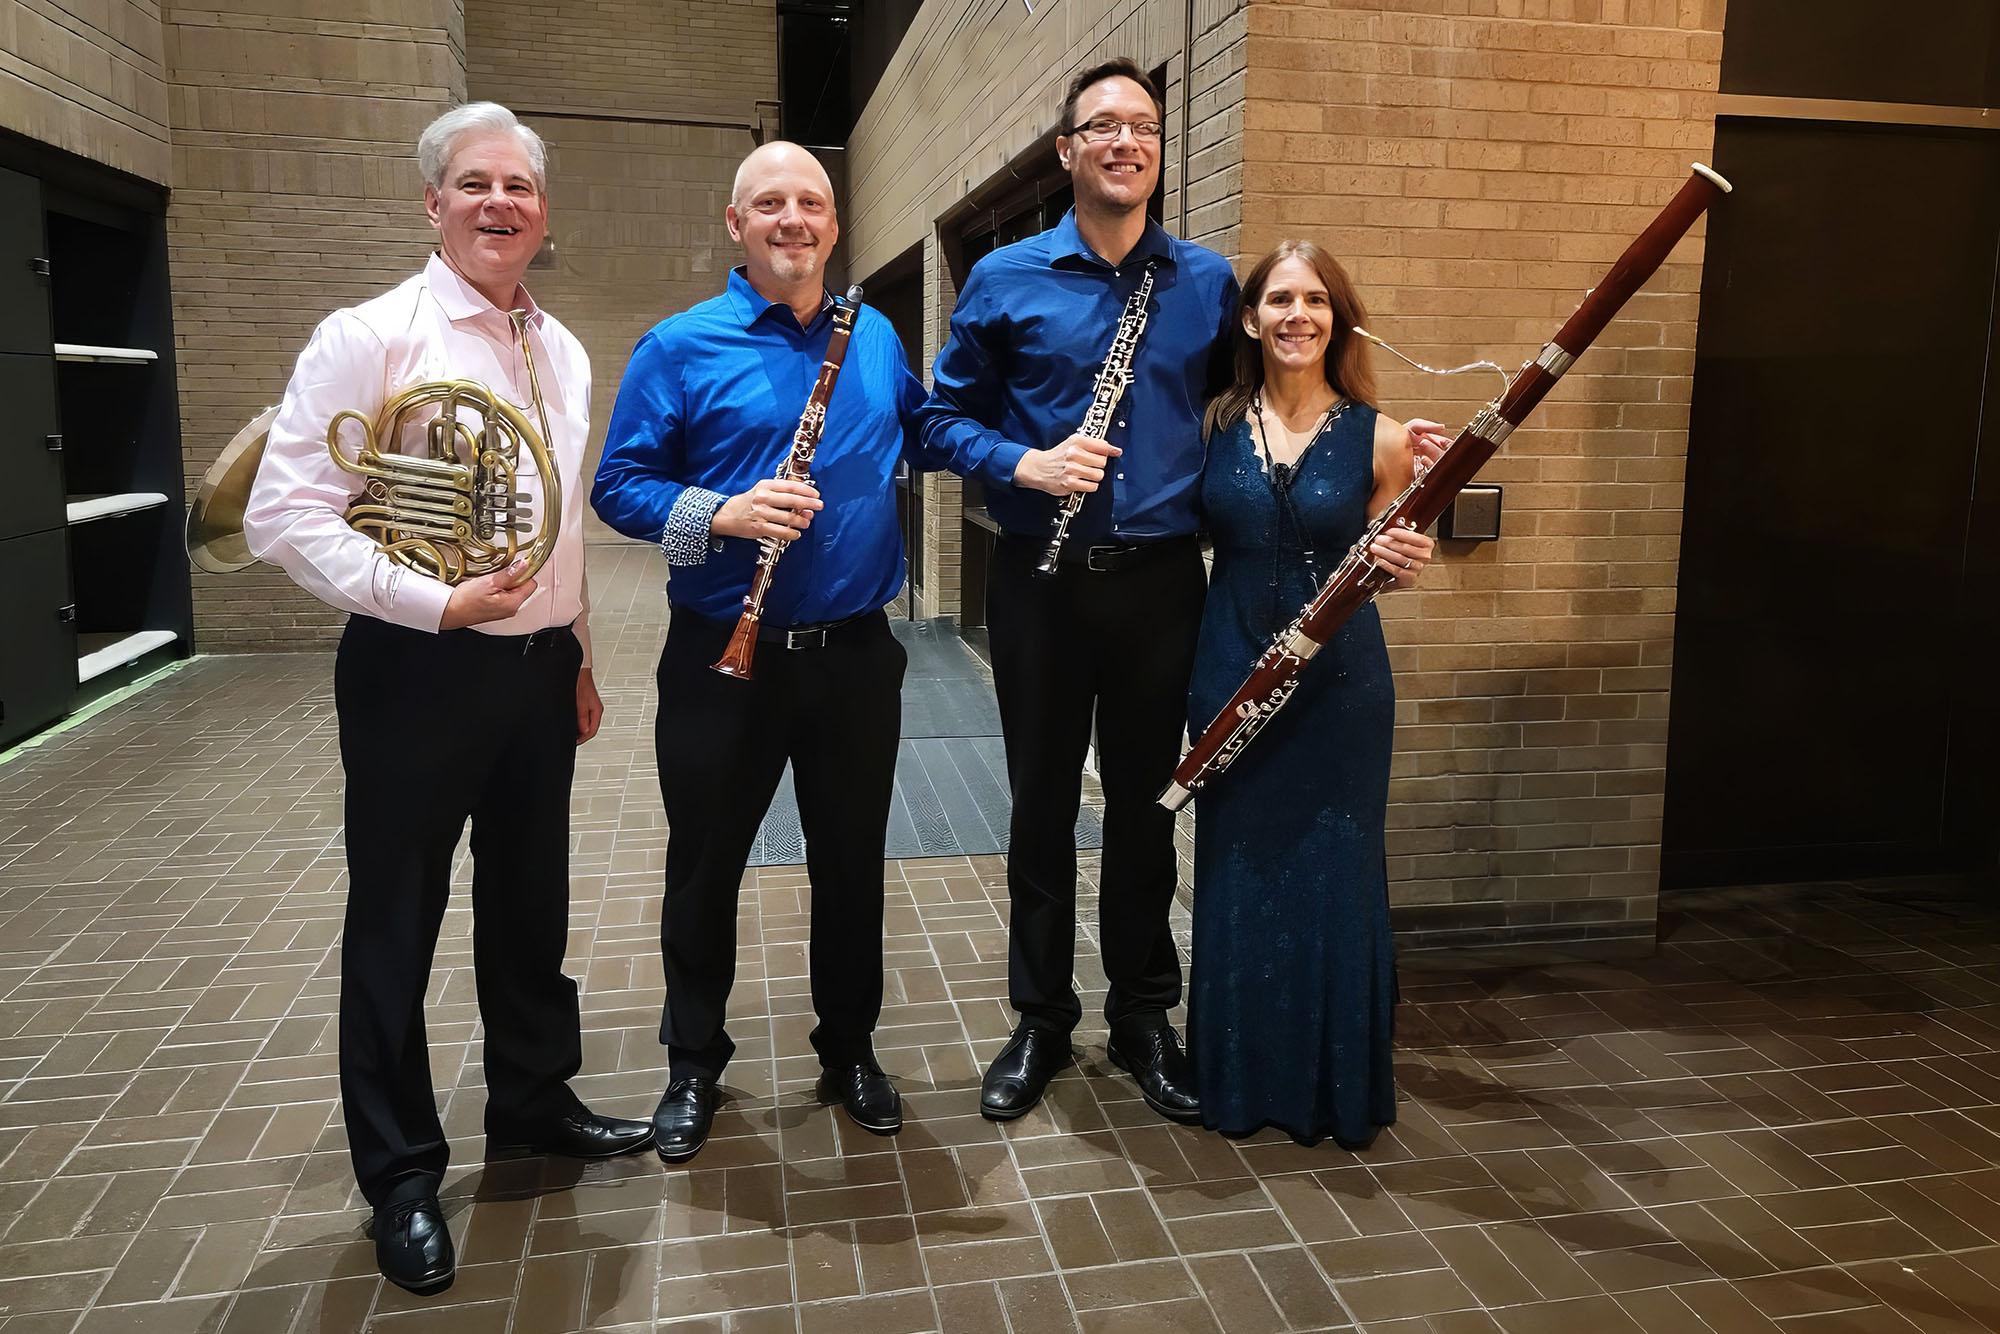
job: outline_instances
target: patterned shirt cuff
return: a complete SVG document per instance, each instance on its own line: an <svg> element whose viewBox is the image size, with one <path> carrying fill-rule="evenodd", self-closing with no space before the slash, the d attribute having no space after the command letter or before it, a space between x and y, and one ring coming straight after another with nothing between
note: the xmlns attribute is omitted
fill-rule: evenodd
<svg viewBox="0 0 2000 1334"><path fill-rule="evenodd" d="M685 488L670 512L660 543L668 563L675 566L692 566L704 564L711 552L721 550L720 540L712 536L710 527L714 514L729 497L721 493L693 486Z"/></svg>

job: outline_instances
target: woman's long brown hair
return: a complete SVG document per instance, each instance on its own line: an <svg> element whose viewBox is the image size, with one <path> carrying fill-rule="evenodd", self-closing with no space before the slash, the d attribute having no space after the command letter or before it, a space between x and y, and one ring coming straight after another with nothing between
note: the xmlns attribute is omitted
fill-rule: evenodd
<svg viewBox="0 0 2000 1334"><path fill-rule="evenodd" d="M1376 407L1376 389L1367 342L1351 333L1353 328L1367 324L1367 316L1349 275L1327 251L1308 239L1283 240L1253 266L1243 284L1237 318L1232 322L1233 384L1211 401L1203 420L1204 441L1243 417L1264 379L1262 344L1242 329L1242 314L1256 312L1272 271L1283 261L1297 257L1309 264L1326 287L1331 305L1332 332L1324 367L1328 384L1347 400Z"/></svg>

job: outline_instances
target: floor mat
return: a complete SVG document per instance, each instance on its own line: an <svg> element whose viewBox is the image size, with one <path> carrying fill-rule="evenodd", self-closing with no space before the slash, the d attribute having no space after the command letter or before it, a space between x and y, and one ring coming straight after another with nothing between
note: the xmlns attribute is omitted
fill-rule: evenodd
<svg viewBox="0 0 2000 1334"><path fill-rule="evenodd" d="M1004 853L1008 846L1009 801L1004 752L990 671L959 638L948 621L895 622L892 627L910 655L903 691L903 721L885 855L893 858ZM802 864L806 853L789 766L761 827L749 864L755 866ZM1075 833L1078 848L1101 847L1101 821L1094 808L1080 810Z"/></svg>

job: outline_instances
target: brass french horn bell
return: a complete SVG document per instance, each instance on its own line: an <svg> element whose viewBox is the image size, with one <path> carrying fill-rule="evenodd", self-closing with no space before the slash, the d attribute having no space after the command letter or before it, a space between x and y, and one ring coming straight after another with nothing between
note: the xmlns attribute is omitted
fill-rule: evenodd
<svg viewBox="0 0 2000 1334"><path fill-rule="evenodd" d="M236 433L213 464L205 472L186 520L185 542L190 559L199 570L219 574L236 573L255 563L243 531L244 510L278 407L267 407Z"/></svg>

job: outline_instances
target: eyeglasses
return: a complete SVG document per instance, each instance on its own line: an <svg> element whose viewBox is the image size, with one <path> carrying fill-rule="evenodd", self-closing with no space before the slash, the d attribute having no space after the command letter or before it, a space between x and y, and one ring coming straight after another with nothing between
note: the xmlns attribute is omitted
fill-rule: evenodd
<svg viewBox="0 0 2000 1334"><path fill-rule="evenodd" d="M1129 128L1135 139L1141 142L1156 142L1162 137L1163 127L1158 121L1124 121L1110 116L1094 117L1085 123L1071 127L1068 133L1080 136L1091 142L1112 142L1119 137L1121 130Z"/></svg>

